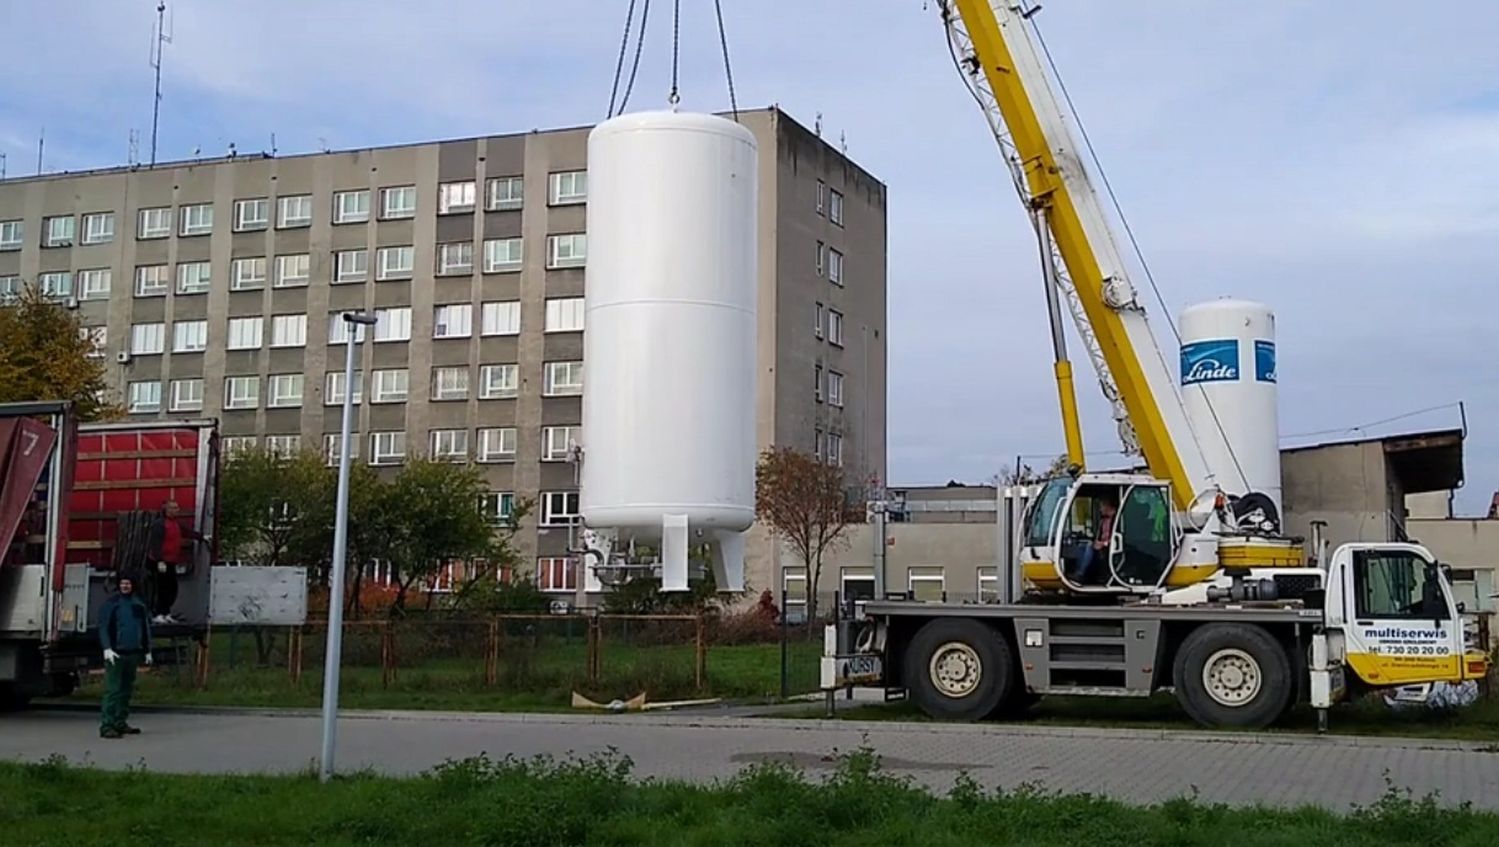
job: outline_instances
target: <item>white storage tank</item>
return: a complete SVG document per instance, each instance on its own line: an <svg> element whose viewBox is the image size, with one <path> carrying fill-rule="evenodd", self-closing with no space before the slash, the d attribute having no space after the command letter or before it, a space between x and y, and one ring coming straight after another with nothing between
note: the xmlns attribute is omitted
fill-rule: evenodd
<svg viewBox="0 0 1499 847"><path fill-rule="evenodd" d="M1181 387L1188 417L1218 484L1228 493L1240 495L1252 490L1270 496L1278 516L1282 511L1274 314L1268 306L1254 302L1227 298L1189 306L1181 313Z"/></svg>
<svg viewBox="0 0 1499 847"><path fill-rule="evenodd" d="M753 523L756 450L757 146L751 131L733 121L703 113L647 112L619 116L594 127L588 139L588 193L580 511L587 528L618 530L617 539L662 539L664 589L686 589L685 544L718 541L731 572L718 574L720 588L737 588L742 581L742 533Z"/></svg>

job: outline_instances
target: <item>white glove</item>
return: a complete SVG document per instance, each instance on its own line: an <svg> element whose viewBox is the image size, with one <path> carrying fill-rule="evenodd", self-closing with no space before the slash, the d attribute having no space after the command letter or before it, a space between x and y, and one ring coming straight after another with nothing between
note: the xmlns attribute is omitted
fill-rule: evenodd
<svg viewBox="0 0 1499 847"><path fill-rule="evenodd" d="M153 658L152 654L148 652L144 657L144 664L148 666L153 665Z"/></svg>
<svg viewBox="0 0 1499 847"><path fill-rule="evenodd" d="M119 659L119 655L114 649L105 649L103 656L106 663L111 664L115 663Z"/></svg>
<svg viewBox="0 0 1499 847"><path fill-rule="evenodd" d="M168 569L168 565L164 562L157 562L157 569L159 573L166 573Z"/></svg>

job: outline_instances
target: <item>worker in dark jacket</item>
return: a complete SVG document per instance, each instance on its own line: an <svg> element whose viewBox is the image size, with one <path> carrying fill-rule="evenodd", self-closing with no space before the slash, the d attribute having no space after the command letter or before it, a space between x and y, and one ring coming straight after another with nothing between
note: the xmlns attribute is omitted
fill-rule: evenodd
<svg viewBox="0 0 1499 847"><path fill-rule="evenodd" d="M153 522L148 541L146 567L152 581L151 602L153 622L162 624L179 622L171 613L178 595L178 576L176 567L184 562L184 538L204 540L204 536L193 530L183 528L177 503L170 500L165 503Z"/></svg>
<svg viewBox="0 0 1499 847"><path fill-rule="evenodd" d="M134 582L124 575L118 581L118 591L102 607L99 618L99 635L105 663L105 691L102 702L100 735L104 738L117 739L127 734L136 734L140 731L126 723L138 665L141 661L148 665L152 664L150 617L146 606L134 592Z"/></svg>

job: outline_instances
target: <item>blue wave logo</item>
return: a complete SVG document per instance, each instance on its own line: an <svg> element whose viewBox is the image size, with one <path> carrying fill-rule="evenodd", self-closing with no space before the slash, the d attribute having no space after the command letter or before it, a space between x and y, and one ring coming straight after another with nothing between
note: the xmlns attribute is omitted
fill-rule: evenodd
<svg viewBox="0 0 1499 847"><path fill-rule="evenodd" d="M1276 371L1276 356L1275 343L1268 341L1257 340L1254 342L1255 348L1255 365L1257 381L1273 383L1277 382Z"/></svg>
<svg viewBox="0 0 1499 847"><path fill-rule="evenodd" d="M1239 379L1239 355L1237 339L1213 339L1184 344L1181 349L1181 385L1188 385L1205 382L1232 381Z"/></svg>

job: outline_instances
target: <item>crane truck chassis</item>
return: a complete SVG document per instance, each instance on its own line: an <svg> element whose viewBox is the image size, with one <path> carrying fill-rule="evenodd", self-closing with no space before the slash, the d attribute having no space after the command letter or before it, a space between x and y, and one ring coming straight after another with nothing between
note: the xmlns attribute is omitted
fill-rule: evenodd
<svg viewBox="0 0 1499 847"><path fill-rule="evenodd" d="M822 670L824 689L870 684L906 694L925 714L938 719L969 721L1017 715L1043 695L1143 697L1171 689L1191 719L1206 727L1266 727L1303 702L1318 710L1319 729L1326 729L1328 708L1361 691L1428 682L1459 682L1484 678L1488 671L1487 646L1468 637L1444 567L1420 544L1342 544L1326 565L1254 580L1235 568L1179 598L1167 592L1145 601L1109 604L1047 602L1045 598L1011 604L975 604L886 599L855 603L850 620L828 628Z"/></svg>

